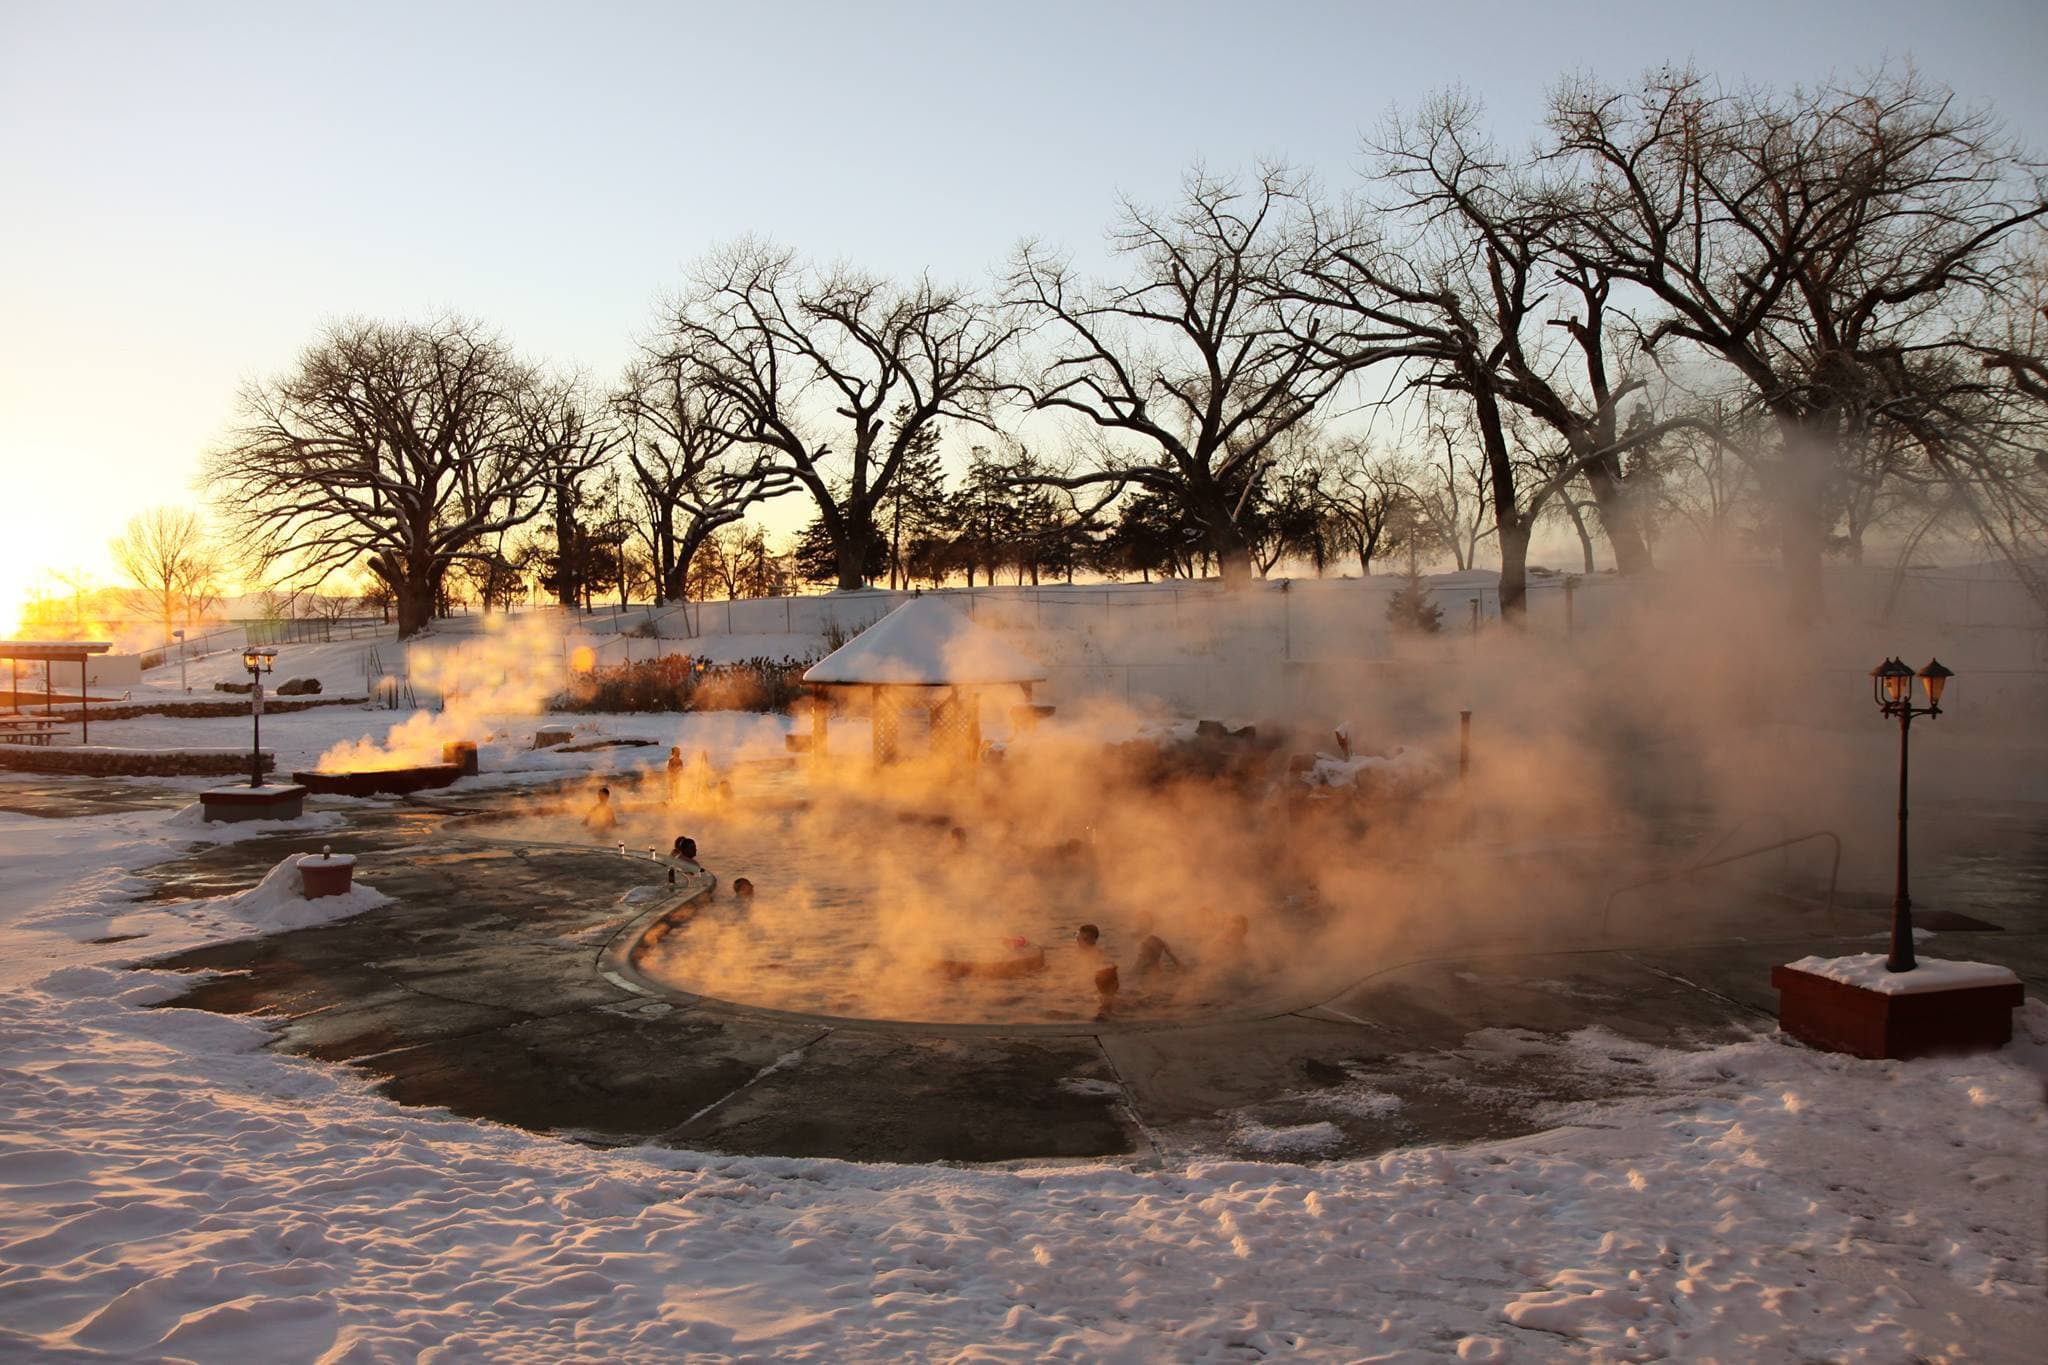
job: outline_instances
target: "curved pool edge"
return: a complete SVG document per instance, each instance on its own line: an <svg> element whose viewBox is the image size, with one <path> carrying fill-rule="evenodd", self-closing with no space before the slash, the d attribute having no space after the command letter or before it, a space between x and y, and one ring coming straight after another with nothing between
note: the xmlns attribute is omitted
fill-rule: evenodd
<svg viewBox="0 0 2048 1365"><path fill-rule="evenodd" d="M698 993L658 980L639 969L638 957L656 927L679 928L716 894L717 876L700 865L662 856L645 859L629 856L625 860L679 872L676 890L652 902L610 935L594 957L594 971L617 987L646 999L742 1019L833 1029L926 1037L1004 1038L1067 1038L1183 1031L1255 1023L1301 1015L1342 995L1342 988L1318 992L1296 1003L1239 1010L1125 1019L985 1023L883 1018L785 1010ZM618 857L609 846L497 837L477 832L473 826L504 818L499 812L468 809L427 800L413 802L448 814L441 831L466 841L501 846Z"/></svg>
<svg viewBox="0 0 2048 1365"><path fill-rule="evenodd" d="M707 884L680 903L657 903L621 927L598 954L598 971L617 985L648 998L739 1018L834 1029L927 1037L1018 1038L1065 1038L1191 1030L1259 1022L1299 1015L1334 997L1320 996L1289 1006L1272 1006L1240 1011L1214 1011L1190 1015L1123 1019L986 1023L883 1018L784 1010L693 992L658 980L641 971L636 959L648 933L659 923L687 910L683 924L711 897L716 880L706 872Z"/></svg>

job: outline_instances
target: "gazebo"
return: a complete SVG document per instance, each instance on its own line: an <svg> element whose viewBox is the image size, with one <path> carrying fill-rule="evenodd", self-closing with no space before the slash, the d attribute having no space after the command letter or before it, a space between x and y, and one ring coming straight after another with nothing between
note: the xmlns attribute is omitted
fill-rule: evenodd
<svg viewBox="0 0 2048 1365"><path fill-rule="evenodd" d="M900 758L904 719L921 712L928 716L932 751L972 763L981 755L981 694L994 687L1018 687L1028 701L1034 684L1046 678L1045 668L940 596L922 596L907 601L805 672L804 681L813 691L811 752L825 753L831 699L863 698L872 717L872 750L878 764Z"/></svg>
<svg viewBox="0 0 2048 1365"><path fill-rule="evenodd" d="M19 670L21 662L40 663L44 666L44 695L46 715L54 710L53 668L57 663L77 664L79 671L79 695L81 742L89 743L89 689L86 667L91 656L108 653L111 642L0 640L0 658L11 662L9 711L19 713L22 705ZM13 738L40 736L33 741L47 743L52 731L46 724L39 731L24 730Z"/></svg>

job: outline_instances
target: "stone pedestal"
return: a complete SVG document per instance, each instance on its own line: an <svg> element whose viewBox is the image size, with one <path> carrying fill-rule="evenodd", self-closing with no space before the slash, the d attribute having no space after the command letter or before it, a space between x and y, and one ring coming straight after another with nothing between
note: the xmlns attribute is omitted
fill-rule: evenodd
<svg viewBox="0 0 2048 1365"><path fill-rule="evenodd" d="M355 772L325 772L314 770L294 772L294 779L306 789L319 794L370 797L385 795L402 795L450 786L462 776L462 770L451 763Z"/></svg>
<svg viewBox="0 0 2048 1365"><path fill-rule="evenodd" d="M237 786L210 789L200 793L204 817L209 822L233 822L259 820L295 820L301 817L307 788L296 784L268 784L259 787Z"/></svg>
<svg viewBox="0 0 2048 1365"><path fill-rule="evenodd" d="M324 853L300 858L296 865L300 873L304 897L309 900L348 893L352 887L352 878L355 859L352 855L335 855Z"/></svg>
<svg viewBox="0 0 2048 1365"><path fill-rule="evenodd" d="M2012 1039L2012 1010L2023 1004L2023 986L2008 969L1984 964L1925 960L1911 973L1883 974L1880 954L1834 959L1810 958L1772 969L1772 984L1779 991L1781 1029L1810 1046L1871 1059L1904 1058L1939 1053L1997 1050Z"/></svg>

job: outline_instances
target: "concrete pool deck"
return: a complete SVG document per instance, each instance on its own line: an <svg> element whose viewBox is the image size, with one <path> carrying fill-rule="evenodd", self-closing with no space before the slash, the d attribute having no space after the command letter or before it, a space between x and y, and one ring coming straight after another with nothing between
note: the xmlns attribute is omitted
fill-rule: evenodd
<svg viewBox="0 0 2048 1365"><path fill-rule="evenodd" d="M1711 942L1558 945L1507 942L1361 967L1360 980L1323 1003L1276 1016L1028 1034L818 1020L652 996L597 969L606 944L668 894L665 867L602 850L516 849L461 840L444 828L450 813L417 803L347 804L350 828L198 848L144 873L160 900L244 890L284 856L322 843L358 856L360 878L396 899L351 919L154 959L141 939L132 960L203 975L169 1006L271 1018L278 1050L361 1069L392 1099L604 1145L651 1143L719 1152L917 1162L1275 1155L1259 1135L1321 1123L1335 1130L1304 1156L1358 1156L1403 1145L1512 1136L1554 1126L1556 1104L1633 1094L1625 1064L1593 1070L1540 1040L1596 1025L1622 1040L1684 1047L1775 1028L1769 966L1806 954L1868 951L1887 914L1853 896L1830 933L1818 911L1718 917ZM2034 995L2048 990L2048 807L2016 807L1993 855L1929 861L1916 882L1930 914L1952 907L1998 931L1940 931L1922 952L2011 965ZM517 791L477 796L478 806L523 799Z"/></svg>

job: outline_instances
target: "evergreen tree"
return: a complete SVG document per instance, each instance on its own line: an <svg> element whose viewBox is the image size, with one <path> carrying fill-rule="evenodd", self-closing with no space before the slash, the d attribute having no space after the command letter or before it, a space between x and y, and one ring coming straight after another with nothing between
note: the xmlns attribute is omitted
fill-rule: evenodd
<svg viewBox="0 0 2048 1365"><path fill-rule="evenodd" d="M948 522L949 503L939 454L940 432L936 424L920 426L904 443L904 455L881 508L880 521L887 534L889 586L893 589L908 583L910 577L905 557L907 549L922 539L942 531ZM894 421L897 434L908 417L908 409L899 405Z"/></svg>
<svg viewBox="0 0 2048 1365"><path fill-rule="evenodd" d="M796 575L804 581L815 583L838 583L842 581L842 565L838 545L832 537L821 515L814 515L799 536L792 550ZM870 525L865 528L867 549L861 565L861 574L864 585L871 586L889 570L889 544L877 528Z"/></svg>
<svg viewBox="0 0 2048 1365"><path fill-rule="evenodd" d="M1443 608L1434 602L1433 594L1416 569L1411 565L1402 583L1387 603L1386 614L1389 624L1398 634L1435 634L1441 630Z"/></svg>

